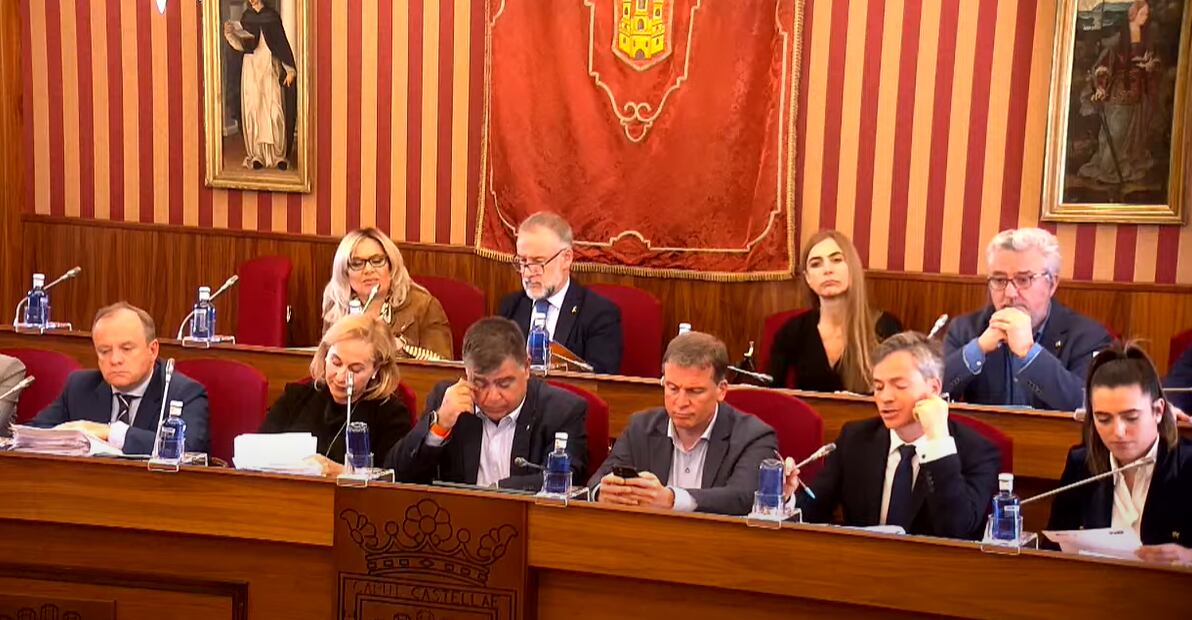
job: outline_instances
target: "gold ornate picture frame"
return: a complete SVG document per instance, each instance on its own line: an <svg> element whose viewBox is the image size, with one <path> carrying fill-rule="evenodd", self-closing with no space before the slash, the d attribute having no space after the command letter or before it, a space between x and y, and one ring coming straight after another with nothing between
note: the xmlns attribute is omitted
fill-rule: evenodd
<svg viewBox="0 0 1192 620"><path fill-rule="evenodd" d="M1043 189L1043 221L1152 224L1183 224L1184 216L1185 155L1190 146L1187 128L1190 48L1192 41L1192 9L1190 0L1058 0L1057 21L1052 74Z"/></svg>
<svg viewBox="0 0 1192 620"><path fill-rule="evenodd" d="M310 103L313 80L310 0L208 0L203 3L202 24L206 174L205 183L211 187L292 192L311 192L314 148Z"/></svg>

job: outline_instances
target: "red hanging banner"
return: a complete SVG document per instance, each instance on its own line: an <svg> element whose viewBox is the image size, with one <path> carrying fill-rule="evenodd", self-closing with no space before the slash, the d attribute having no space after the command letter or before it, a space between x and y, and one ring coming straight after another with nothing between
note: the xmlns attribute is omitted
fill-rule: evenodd
<svg viewBox="0 0 1192 620"><path fill-rule="evenodd" d="M574 230L578 269L724 280L789 278L794 248L794 153L802 11L802 0L486 0L488 37L482 183L477 243L482 254L504 258L513 255L517 223L533 212L550 209L568 218Z"/></svg>

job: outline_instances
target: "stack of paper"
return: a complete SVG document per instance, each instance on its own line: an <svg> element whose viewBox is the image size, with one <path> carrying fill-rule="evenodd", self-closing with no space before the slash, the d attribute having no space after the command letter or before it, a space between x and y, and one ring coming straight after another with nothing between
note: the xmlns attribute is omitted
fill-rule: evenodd
<svg viewBox="0 0 1192 620"><path fill-rule="evenodd" d="M1141 546L1141 541L1137 533L1132 529L1099 528L1095 529L1060 531L1043 531L1045 536L1059 545L1063 552L1114 558L1137 560L1136 552Z"/></svg>
<svg viewBox="0 0 1192 620"><path fill-rule="evenodd" d="M123 454L120 450L95 437L76 430L67 430L45 429L16 424L13 428L13 449L25 451L64 456L118 456Z"/></svg>
<svg viewBox="0 0 1192 620"><path fill-rule="evenodd" d="M317 476L322 474L322 467L311 458L317 453L317 439L309 433L278 433L276 434L244 434L235 438L233 464L238 469Z"/></svg>

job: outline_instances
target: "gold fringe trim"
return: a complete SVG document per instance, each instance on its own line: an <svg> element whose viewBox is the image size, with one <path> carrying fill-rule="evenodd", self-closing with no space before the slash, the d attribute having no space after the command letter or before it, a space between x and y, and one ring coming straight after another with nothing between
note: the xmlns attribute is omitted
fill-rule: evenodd
<svg viewBox="0 0 1192 620"><path fill-rule="evenodd" d="M731 283L736 282L780 281L793 279L791 271L771 271L738 273L734 272L698 271L668 268L656 268L583 262L574 262L571 267L574 271L619 275L696 280ZM513 260L514 255L484 248L476 247L473 251L482 258L509 263Z"/></svg>

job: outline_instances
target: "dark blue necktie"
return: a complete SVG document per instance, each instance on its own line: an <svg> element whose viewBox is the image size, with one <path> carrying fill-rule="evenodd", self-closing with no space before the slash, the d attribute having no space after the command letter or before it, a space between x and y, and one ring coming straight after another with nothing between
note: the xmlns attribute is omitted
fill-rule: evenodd
<svg viewBox="0 0 1192 620"><path fill-rule="evenodd" d="M116 421L131 425L131 407L132 401L138 398L137 396L123 393L115 393L118 403L118 411Z"/></svg>
<svg viewBox="0 0 1192 620"><path fill-rule="evenodd" d="M545 299L541 299L534 302L533 313L536 316L540 315L541 316L546 330L548 334L548 340L550 337L550 331L547 325L548 312L550 307L549 301ZM533 326L534 318L533 316L531 319L531 327Z"/></svg>
<svg viewBox="0 0 1192 620"><path fill-rule="evenodd" d="M900 455L900 460L894 475L891 490L887 511L886 524L900 526L908 530L912 519L911 509L913 485L913 458L916 452L914 445L904 444L898 448Z"/></svg>

